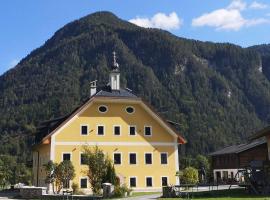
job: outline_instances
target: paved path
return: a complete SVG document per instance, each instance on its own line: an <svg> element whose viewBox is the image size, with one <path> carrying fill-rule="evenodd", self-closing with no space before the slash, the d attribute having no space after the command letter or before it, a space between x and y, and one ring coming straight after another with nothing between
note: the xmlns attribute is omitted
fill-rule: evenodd
<svg viewBox="0 0 270 200"><path fill-rule="evenodd" d="M151 195L146 195L134 197L125 198L121 198L121 200L153 200L157 199L162 195L160 194L149 194Z"/></svg>

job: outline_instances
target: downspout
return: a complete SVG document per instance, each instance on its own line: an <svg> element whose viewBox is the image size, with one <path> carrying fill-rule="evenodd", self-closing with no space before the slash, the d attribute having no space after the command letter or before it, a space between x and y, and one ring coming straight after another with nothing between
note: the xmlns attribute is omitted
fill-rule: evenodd
<svg viewBox="0 0 270 200"><path fill-rule="evenodd" d="M37 151L37 159L38 157L37 162L38 160L37 167L37 181L36 179L37 182L38 183L36 184L38 188L39 184L39 151Z"/></svg>

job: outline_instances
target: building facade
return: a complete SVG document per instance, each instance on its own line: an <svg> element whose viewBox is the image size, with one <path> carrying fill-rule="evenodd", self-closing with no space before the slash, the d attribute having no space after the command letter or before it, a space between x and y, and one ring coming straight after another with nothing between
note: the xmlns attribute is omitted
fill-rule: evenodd
<svg viewBox="0 0 270 200"><path fill-rule="evenodd" d="M267 160L268 156L267 144L266 140L260 140L258 141L254 141L250 143L230 146L212 153L210 154L212 158L212 164L214 180L216 182L222 183L222 182L226 183L235 182L240 182L244 180L243 177L242 170L249 166L252 161L263 161Z"/></svg>
<svg viewBox="0 0 270 200"><path fill-rule="evenodd" d="M45 182L45 173L43 165L50 160L54 162L59 163L64 160L69 160L74 164L76 176L71 182L77 183L82 191L90 192L90 184L85 172L88 169L83 160L84 147L93 147L97 146L105 152L114 163L115 170L120 182L125 184L135 190L142 191L161 190L162 186L170 184L179 184L175 175L179 167L178 145L186 143L183 137L140 98L132 94L130 90L120 88L120 76L119 67L114 57L113 65L109 80L110 84L96 93L96 82L92 83L90 98L84 103L67 116L53 120L43 122L38 130L37 137L37 143L33 149L33 172L34 178L33 182L35 186L47 186Z"/></svg>

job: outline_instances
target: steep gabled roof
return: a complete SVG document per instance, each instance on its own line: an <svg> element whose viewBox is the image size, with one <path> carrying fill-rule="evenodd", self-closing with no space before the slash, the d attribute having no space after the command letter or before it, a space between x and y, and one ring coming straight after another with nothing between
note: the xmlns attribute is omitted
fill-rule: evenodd
<svg viewBox="0 0 270 200"><path fill-rule="evenodd" d="M37 145L43 141L47 139L53 134L61 127L65 124L78 113L93 100L93 99L98 98L128 99L137 100L143 102L152 112L156 114L157 118L158 118L178 136L178 141L181 145L182 144L186 143L186 141L177 130L173 127L165 120L160 116L157 113L151 106L132 93L130 89L111 90L109 86L106 86L94 95L89 98L85 101L80 106L76 108L69 114L63 117L58 118L42 122L38 128L37 129L36 138L35 142Z"/></svg>
<svg viewBox="0 0 270 200"><path fill-rule="evenodd" d="M250 140L254 140L265 136L270 135L270 126L268 126L258 131L249 137Z"/></svg>
<svg viewBox="0 0 270 200"><path fill-rule="evenodd" d="M253 148L263 144L265 144L267 143L265 139L261 140L254 141L250 143L241 144L237 145L234 145L227 147L224 148L209 154L211 156L221 155L228 154L237 154Z"/></svg>

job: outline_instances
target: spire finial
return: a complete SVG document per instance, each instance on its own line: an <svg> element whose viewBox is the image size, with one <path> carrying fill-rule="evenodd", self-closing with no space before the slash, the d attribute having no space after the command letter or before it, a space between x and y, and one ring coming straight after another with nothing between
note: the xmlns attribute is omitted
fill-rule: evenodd
<svg viewBox="0 0 270 200"><path fill-rule="evenodd" d="M116 53L117 52L113 51L113 63L112 70L117 71L119 70L119 64L118 64L116 59L117 57L116 58Z"/></svg>

